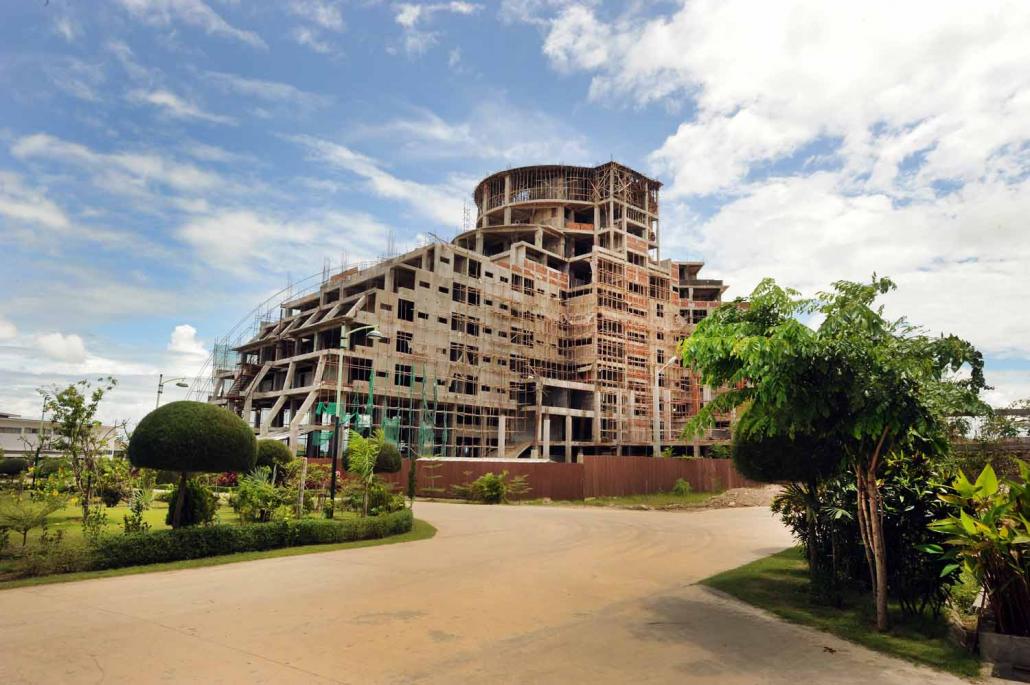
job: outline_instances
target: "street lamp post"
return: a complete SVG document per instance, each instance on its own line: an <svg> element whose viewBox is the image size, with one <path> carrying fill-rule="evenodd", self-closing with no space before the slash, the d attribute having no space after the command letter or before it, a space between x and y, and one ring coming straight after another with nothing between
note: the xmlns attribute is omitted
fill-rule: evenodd
<svg viewBox="0 0 1030 685"><path fill-rule="evenodd" d="M358 332L369 331L367 337L376 340L387 339L374 325L363 326L350 330L346 321L341 325L340 348L337 379L335 413L333 421L333 439L331 443L332 459L329 506L326 512L327 518L334 518L335 498L337 483L336 473L338 464L347 448L349 440L349 423L342 423L342 392L344 353L350 349L349 341L351 336ZM301 510L303 503L303 477L301 487Z"/></svg>
<svg viewBox="0 0 1030 685"><path fill-rule="evenodd" d="M660 366L655 367L653 382L653 456L657 458L660 454L661 446L660 417L659 413L660 373L672 363L677 360L675 355Z"/></svg>
<svg viewBox="0 0 1030 685"><path fill-rule="evenodd" d="M176 387L187 388L190 386L184 381L189 380L184 377L164 379L163 374L159 374L159 382L157 388L157 395L155 409L159 407L164 385L166 383L175 382Z"/></svg>

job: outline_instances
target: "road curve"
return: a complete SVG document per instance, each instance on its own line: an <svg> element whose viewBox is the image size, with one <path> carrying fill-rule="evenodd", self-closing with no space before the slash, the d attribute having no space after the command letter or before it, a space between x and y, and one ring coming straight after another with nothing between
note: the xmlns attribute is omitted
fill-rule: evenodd
<svg viewBox="0 0 1030 685"><path fill-rule="evenodd" d="M541 683L855 683L959 683L963 681L892 659L818 632L792 626L693 584L699 579L787 547L791 538L764 507L681 513L561 507L497 507L418 503L415 512L440 529L434 540L255 561L220 566L0 591L0 683L204 682L209 683L419 683L498 682Z"/></svg>

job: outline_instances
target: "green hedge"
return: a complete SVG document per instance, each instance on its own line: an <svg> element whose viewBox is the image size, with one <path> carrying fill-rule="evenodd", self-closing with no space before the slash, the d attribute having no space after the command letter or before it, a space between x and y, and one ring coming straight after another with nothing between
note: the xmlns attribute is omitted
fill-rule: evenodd
<svg viewBox="0 0 1030 685"><path fill-rule="evenodd" d="M228 554L307 545L337 543L380 538L411 531L413 524L413 515L408 509L375 517L342 520L304 519L287 522L205 526L103 537L94 551L94 568L101 569L169 562Z"/></svg>

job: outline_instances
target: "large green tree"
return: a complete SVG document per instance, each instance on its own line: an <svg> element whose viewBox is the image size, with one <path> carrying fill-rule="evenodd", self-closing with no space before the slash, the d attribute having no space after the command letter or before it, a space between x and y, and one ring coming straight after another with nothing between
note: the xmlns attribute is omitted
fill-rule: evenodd
<svg viewBox="0 0 1030 685"><path fill-rule="evenodd" d="M930 336L904 319L889 319L875 300L896 287L890 279L874 277L869 283L838 281L829 290L809 299L766 278L747 299L719 307L680 346L684 364L699 373L704 384L721 389L687 426L688 432L699 433L713 424L715 417L742 407L748 419L748 431L752 438L799 438L838 446L841 461L855 474L859 528L872 582L878 630L887 630L887 572L882 503L877 478L888 453L905 450L936 454L947 450L948 417L956 412L981 413L984 408L977 395L984 386L982 357L969 343L954 336Z"/></svg>
<svg viewBox="0 0 1030 685"><path fill-rule="evenodd" d="M169 403L147 414L132 433L128 450L129 459L134 466L181 472L172 521L173 528L180 527L189 474L193 472L249 472L254 469L256 457L256 439L252 429L240 418L226 409L201 402L180 401Z"/></svg>

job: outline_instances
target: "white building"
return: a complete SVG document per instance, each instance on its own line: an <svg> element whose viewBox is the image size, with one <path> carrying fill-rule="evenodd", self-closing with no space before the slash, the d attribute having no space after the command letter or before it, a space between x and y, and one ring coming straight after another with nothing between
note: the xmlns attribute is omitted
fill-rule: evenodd
<svg viewBox="0 0 1030 685"><path fill-rule="evenodd" d="M54 449L53 431L54 423L47 421L42 421L38 418L30 418L0 411L0 446L5 457L17 457L34 458L42 435L42 448L40 457L55 457L62 456L61 452ZM99 429L102 435L110 435L107 451L108 457L123 453L126 447L124 433L116 426L102 425Z"/></svg>

